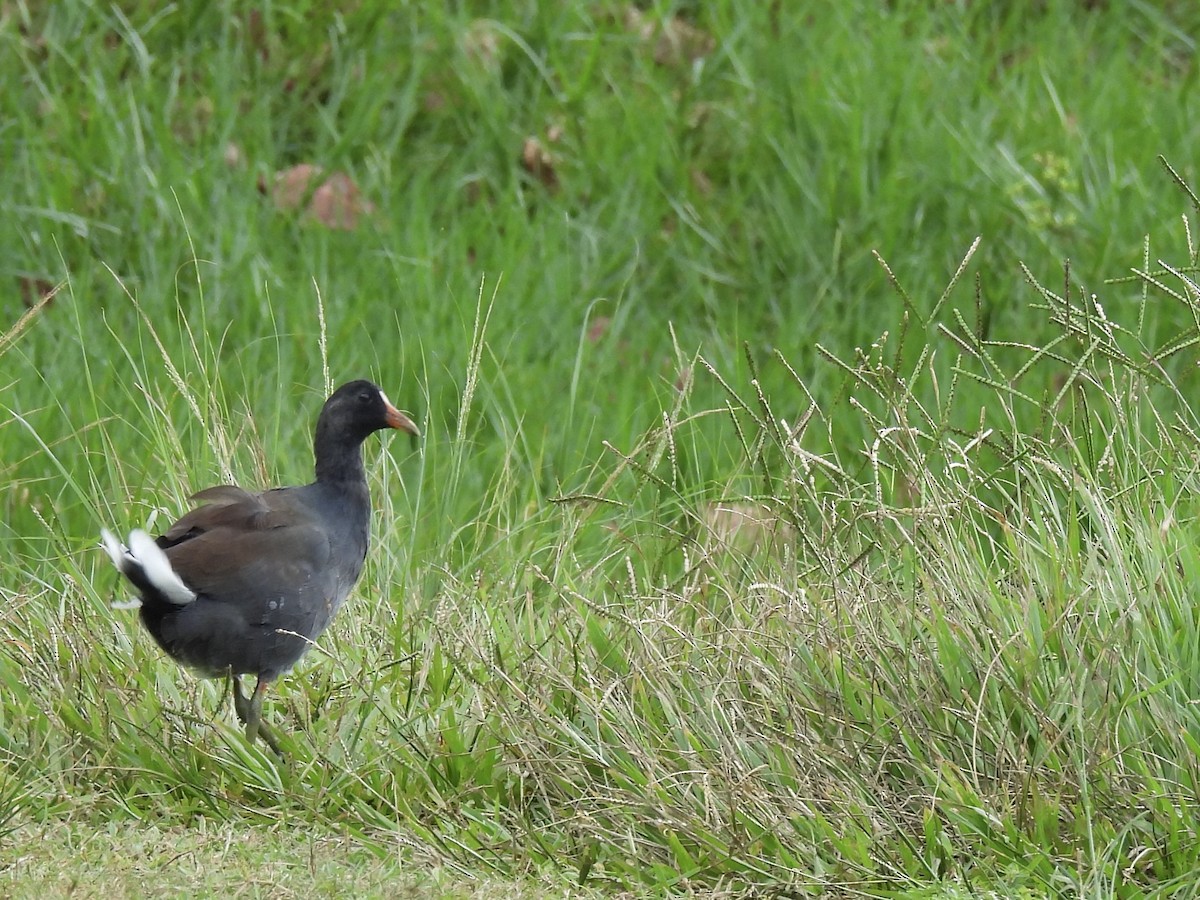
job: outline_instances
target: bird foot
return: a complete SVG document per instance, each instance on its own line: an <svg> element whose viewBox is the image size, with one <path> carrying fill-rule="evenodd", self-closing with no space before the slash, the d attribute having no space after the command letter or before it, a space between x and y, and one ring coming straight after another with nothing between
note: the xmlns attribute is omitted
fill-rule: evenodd
<svg viewBox="0 0 1200 900"><path fill-rule="evenodd" d="M278 734L262 720L261 713L262 701L268 682L260 678L252 695L248 698L243 694L239 676L230 675L233 688L235 713L244 725L247 742L253 745L257 739L261 739L282 762L286 757L280 746Z"/></svg>

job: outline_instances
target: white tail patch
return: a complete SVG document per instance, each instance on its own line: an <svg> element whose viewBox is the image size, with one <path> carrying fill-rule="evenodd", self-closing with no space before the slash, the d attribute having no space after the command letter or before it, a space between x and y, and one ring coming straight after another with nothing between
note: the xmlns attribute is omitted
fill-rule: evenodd
<svg viewBox="0 0 1200 900"><path fill-rule="evenodd" d="M196 595L182 580L174 570L167 556L147 533L139 529L135 529L129 534L129 553L141 566L148 581L156 588L171 602L178 605L182 605L195 601Z"/></svg>
<svg viewBox="0 0 1200 900"><path fill-rule="evenodd" d="M102 528L101 535L103 546L116 568L123 573L125 572L125 565L126 561L129 557L126 548L122 547L114 535L106 529Z"/></svg>
<svg viewBox="0 0 1200 900"><path fill-rule="evenodd" d="M101 529L101 535L103 547L115 566L122 574L126 574L126 567L135 563L126 548L122 546L114 535L106 529ZM138 609L142 604L141 599L135 597L125 601L115 601L110 605L115 609Z"/></svg>
<svg viewBox="0 0 1200 900"><path fill-rule="evenodd" d="M136 529L130 533L128 547L122 545L108 530L102 530L101 536L104 547L116 567L127 576L133 569L140 569L146 580L170 602L179 606L195 601L196 595L182 580L174 570L167 556L144 530Z"/></svg>

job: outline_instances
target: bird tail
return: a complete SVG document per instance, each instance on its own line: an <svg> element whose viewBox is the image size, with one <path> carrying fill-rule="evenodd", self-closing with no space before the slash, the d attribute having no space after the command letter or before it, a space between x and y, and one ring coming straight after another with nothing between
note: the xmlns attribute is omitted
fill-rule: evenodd
<svg viewBox="0 0 1200 900"><path fill-rule="evenodd" d="M171 604L182 606L195 600L197 594L189 588L174 570L167 555L145 531L136 528L130 533L127 546L120 543L116 537L106 529L102 529L101 536L104 548L116 568L136 587L142 592L144 600L161 600Z"/></svg>

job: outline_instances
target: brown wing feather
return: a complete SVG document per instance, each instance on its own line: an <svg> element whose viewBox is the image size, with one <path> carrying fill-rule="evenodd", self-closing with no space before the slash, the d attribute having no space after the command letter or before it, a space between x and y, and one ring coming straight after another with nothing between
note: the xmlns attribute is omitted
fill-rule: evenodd
<svg viewBox="0 0 1200 900"><path fill-rule="evenodd" d="M254 494L226 484L202 491L193 496L204 503L173 524L159 540L179 577L200 596L241 609L248 622L289 627L305 633L327 621L326 608L333 602L337 587L337 575L332 566L330 540L302 498L300 491L290 489ZM316 622L310 624L298 618L300 606L316 611Z"/></svg>
<svg viewBox="0 0 1200 900"><path fill-rule="evenodd" d="M172 546L218 528L240 528L250 530L268 527L272 524L268 519L272 509L264 500L264 495L251 493L232 485L221 485L194 493L190 499L202 501L201 505L188 512L172 525L158 539L159 546L165 549Z"/></svg>

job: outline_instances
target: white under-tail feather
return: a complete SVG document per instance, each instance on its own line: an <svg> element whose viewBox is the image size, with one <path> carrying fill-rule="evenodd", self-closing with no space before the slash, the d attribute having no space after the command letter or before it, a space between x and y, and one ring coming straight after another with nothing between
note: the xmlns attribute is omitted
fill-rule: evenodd
<svg viewBox="0 0 1200 900"><path fill-rule="evenodd" d="M124 574L124 562L128 551L123 547L112 533L106 529L102 527L101 534L103 546L116 568Z"/></svg>
<svg viewBox="0 0 1200 900"><path fill-rule="evenodd" d="M112 533L102 528L101 532L102 544L114 565L122 574L126 574L126 566L133 563L127 549L123 547ZM123 601L115 601L111 603L112 608L124 610L141 608L142 602L140 598L136 597Z"/></svg>
<svg viewBox="0 0 1200 900"><path fill-rule="evenodd" d="M166 554L144 530L136 529L130 533L127 546L121 544L111 532L102 529L101 535L104 548L119 571L128 576L131 570L140 569L146 580L172 604L184 605L193 601L197 596L182 580L174 570Z"/></svg>

